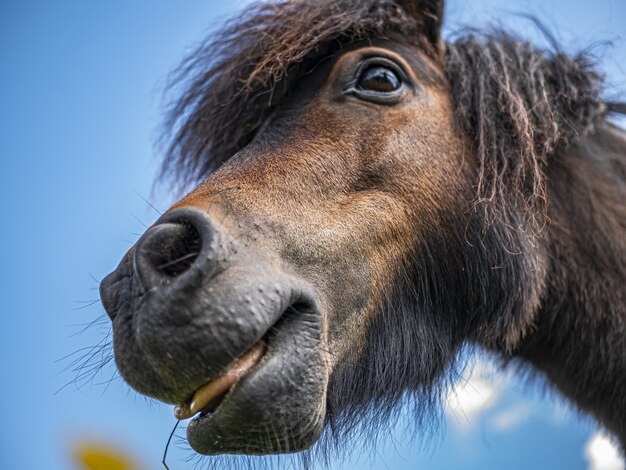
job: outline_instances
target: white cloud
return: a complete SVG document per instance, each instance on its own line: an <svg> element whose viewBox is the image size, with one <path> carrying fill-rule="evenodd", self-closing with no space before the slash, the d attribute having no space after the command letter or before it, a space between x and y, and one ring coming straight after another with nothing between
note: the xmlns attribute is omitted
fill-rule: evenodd
<svg viewBox="0 0 626 470"><path fill-rule="evenodd" d="M502 391L502 387L500 381L494 378L494 370L493 366L485 362L479 361L472 367L468 367L462 381L453 388L448 395L446 403L446 412L449 417L453 418L455 423L464 429L471 427L478 415L494 404Z"/></svg>
<svg viewBox="0 0 626 470"><path fill-rule="evenodd" d="M529 417L531 409L530 405L526 403L521 403L511 407L496 414L490 421L490 426L497 431L507 431L518 425Z"/></svg>
<svg viewBox="0 0 626 470"><path fill-rule="evenodd" d="M601 433L595 433L585 446L584 454L589 463L588 470L625 470L624 460L620 456L618 448L613 444L609 438Z"/></svg>

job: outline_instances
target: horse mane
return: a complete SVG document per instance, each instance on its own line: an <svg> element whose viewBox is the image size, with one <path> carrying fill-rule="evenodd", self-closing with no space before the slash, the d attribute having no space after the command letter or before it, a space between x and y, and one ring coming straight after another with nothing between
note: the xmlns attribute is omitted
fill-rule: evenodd
<svg viewBox="0 0 626 470"><path fill-rule="evenodd" d="M562 52L555 43L555 52L544 50L501 30L483 33L472 31L449 45L444 65L453 99L457 124L472 141L473 155L478 164L478 177L476 183L476 204L487 203L490 215L508 221L508 210L521 210L530 217L534 229L542 229L546 206L546 183L545 170L549 157L565 149L575 138L585 135L603 118L609 109L601 97L603 81L588 55L580 53L572 57Z"/></svg>

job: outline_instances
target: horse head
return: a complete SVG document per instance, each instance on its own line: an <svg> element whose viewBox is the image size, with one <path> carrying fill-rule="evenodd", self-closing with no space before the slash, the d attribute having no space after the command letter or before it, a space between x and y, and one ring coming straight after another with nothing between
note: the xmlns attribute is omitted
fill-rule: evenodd
<svg viewBox="0 0 626 470"><path fill-rule="evenodd" d="M172 110L171 119L175 132L165 170L189 181L203 180L146 231L101 286L102 301L113 322L115 357L122 376L136 391L175 406L179 419L197 415L188 426L188 441L198 453L282 453L307 449L318 439L326 423L349 426L373 406L389 411L407 391L431 404L441 390L460 347L468 341L508 354L516 351L527 332L533 328L548 289L549 247L539 238L546 194L541 159L562 147L567 133L555 123L556 115L568 120L568 133L583 132L602 108L595 96L595 76L586 76L575 61L567 62L581 80L579 100L586 103L587 114L567 110L556 92L526 104L528 94L493 96L494 105L482 96L458 91L475 85L464 83L469 49L443 43L440 33L444 2L423 0L308 2L298 0L257 7L197 51L183 72L198 69L188 91ZM484 57L510 54L506 41ZM506 69L493 71L492 80L501 80ZM537 110L555 118L547 124ZM480 133L491 119L491 134Z"/></svg>

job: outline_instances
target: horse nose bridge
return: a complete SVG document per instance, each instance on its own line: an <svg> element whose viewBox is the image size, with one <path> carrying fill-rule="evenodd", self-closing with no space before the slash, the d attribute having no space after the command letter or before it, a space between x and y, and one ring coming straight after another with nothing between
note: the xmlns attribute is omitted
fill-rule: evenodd
<svg viewBox="0 0 626 470"><path fill-rule="evenodd" d="M145 290L182 287L207 278L215 274L225 263L227 255L223 241L224 235L223 231L208 214L195 208L186 207L175 209L167 213L150 228L144 234L136 244L132 257L133 269Z"/></svg>

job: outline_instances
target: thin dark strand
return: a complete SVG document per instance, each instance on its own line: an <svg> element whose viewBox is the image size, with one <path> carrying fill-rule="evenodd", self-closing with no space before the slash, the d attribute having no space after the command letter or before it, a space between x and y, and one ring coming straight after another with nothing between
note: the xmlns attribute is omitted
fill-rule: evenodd
<svg viewBox="0 0 626 470"><path fill-rule="evenodd" d="M108 379L98 382L94 382L93 385L96 386L104 386L104 388L102 391L101 395L104 395L108 389L111 383L119 378L115 373L112 373L110 377Z"/></svg>
<svg viewBox="0 0 626 470"><path fill-rule="evenodd" d="M509 11L509 13L520 18L528 20L541 34L545 38L549 45L552 51L557 52L563 52L560 43L557 39L554 34L546 25L546 24L535 15L524 12L516 11Z"/></svg>
<svg viewBox="0 0 626 470"><path fill-rule="evenodd" d="M94 346L82 348L57 360L56 362L61 362L80 354L80 356L70 362L63 369L60 373L70 370L75 374L74 379L56 390L54 394L57 394L72 384L79 390L86 385L93 386L95 378L101 373L106 365L113 363L114 357L112 350L111 330L109 327L107 334ZM101 316L86 326L82 331L101 322L104 318ZM108 385L114 378L113 376L109 381L102 382Z"/></svg>
<svg viewBox="0 0 626 470"><path fill-rule="evenodd" d="M102 300L98 299L96 300L90 301L85 305L71 309L73 311L82 310L84 309L92 306L95 305L101 301Z"/></svg>
<svg viewBox="0 0 626 470"><path fill-rule="evenodd" d="M82 328L79 332L72 335L73 336L79 335L87 329L95 325L100 324L103 326L109 326L108 316L103 314L92 320L88 322L67 325L68 327L73 328Z"/></svg>
<svg viewBox="0 0 626 470"><path fill-rule="evenodd" d="M110 345L109 337L108 335L104 337L94 346L81 349L88 351L87 354L83 355L79 358L71 362L64 370L68 370L75 367L79 364L81 364L90 359L93 354L99 354L102 350L106 348ZM66 357L71 357L74 353L71 354Z"/></svg>
<svg viewBox="0 0 626 470"><path fill-rule="evenodd" d="M198 251L193 253L190 253L179 258L160 265L156 268L159 269L163 269L177 264L188 259L193 258L199 255Z"/></svg>
<svg viewBox="0 0 626 470"><path fill-rule="evenodd" d="M75 324L68 325L68 327L77 328L81 328L74 333L69 336L72 337L77 337L81 336L89 329L95 326L105 327L108 329L110 323L106 314L102 314L104 315L100 315L90 322Z"/></svg>
<svg viewBox="0 0 626 470"><path fill-rule="evenodd" d="M75 379L67 383L55 391L54 394L57 395L71 385L75 386L77 390L80 390L87 384L91 385L93 381L97 375L102 369L105 365L114 360L113 356L109 356L105 361L101 362L96 365L92 367L87 368L83 366L77 371L76 369L72 369L72 371L77 372Z"/></svg>
<svg viewBox="0 0 626 470"><path fill-rule="evenodd" d="M138 196L147 204L156 212L160 215L164 214L163 213L163 212L156 208L148 199L143 196L137 191L135 190L136 195Z"/></svg>
<svg viewBox="0 0 626 470"><path fill-rule="evenodd" d="M130 215L146 229L149 227L140 219L140 218L133 214ZM137 234L138 236L141 234ZM133 235L135 235L134 232Z"/></svg>
<svg viewBox="0 0 626 470"><path fill-rule="evenodd" d="M177 420L170 434L166 444L163 456L162 463L165 469L169 470L169 468L166 462L167 455L170 443L175 432L181 420Z"/></svg>
<svg viewBox="0 0 626 470"><path fill-rule="evenodd" d="M104 355L100 353L94 354L94 358L101 357L102 359L96 363L92 365L81 365L79 369L74 369L77 373L77 380L86 380L90 387L92 386L96 376L100 373L103 367L114 359L114 357L108 354Z"/></svg>
<svg viewBox="0 0 626 470"><path fill-rule="evenodd" d="M87 346L89 347L84 347L79 349L60 358L55 360L54 363L58 363L63 361L77 354L79 354L83 351L89 350L93 350L95 348L92 346ZM70 365L70 367L69 367L63 370L66 370L71 367Z"/></svg>

